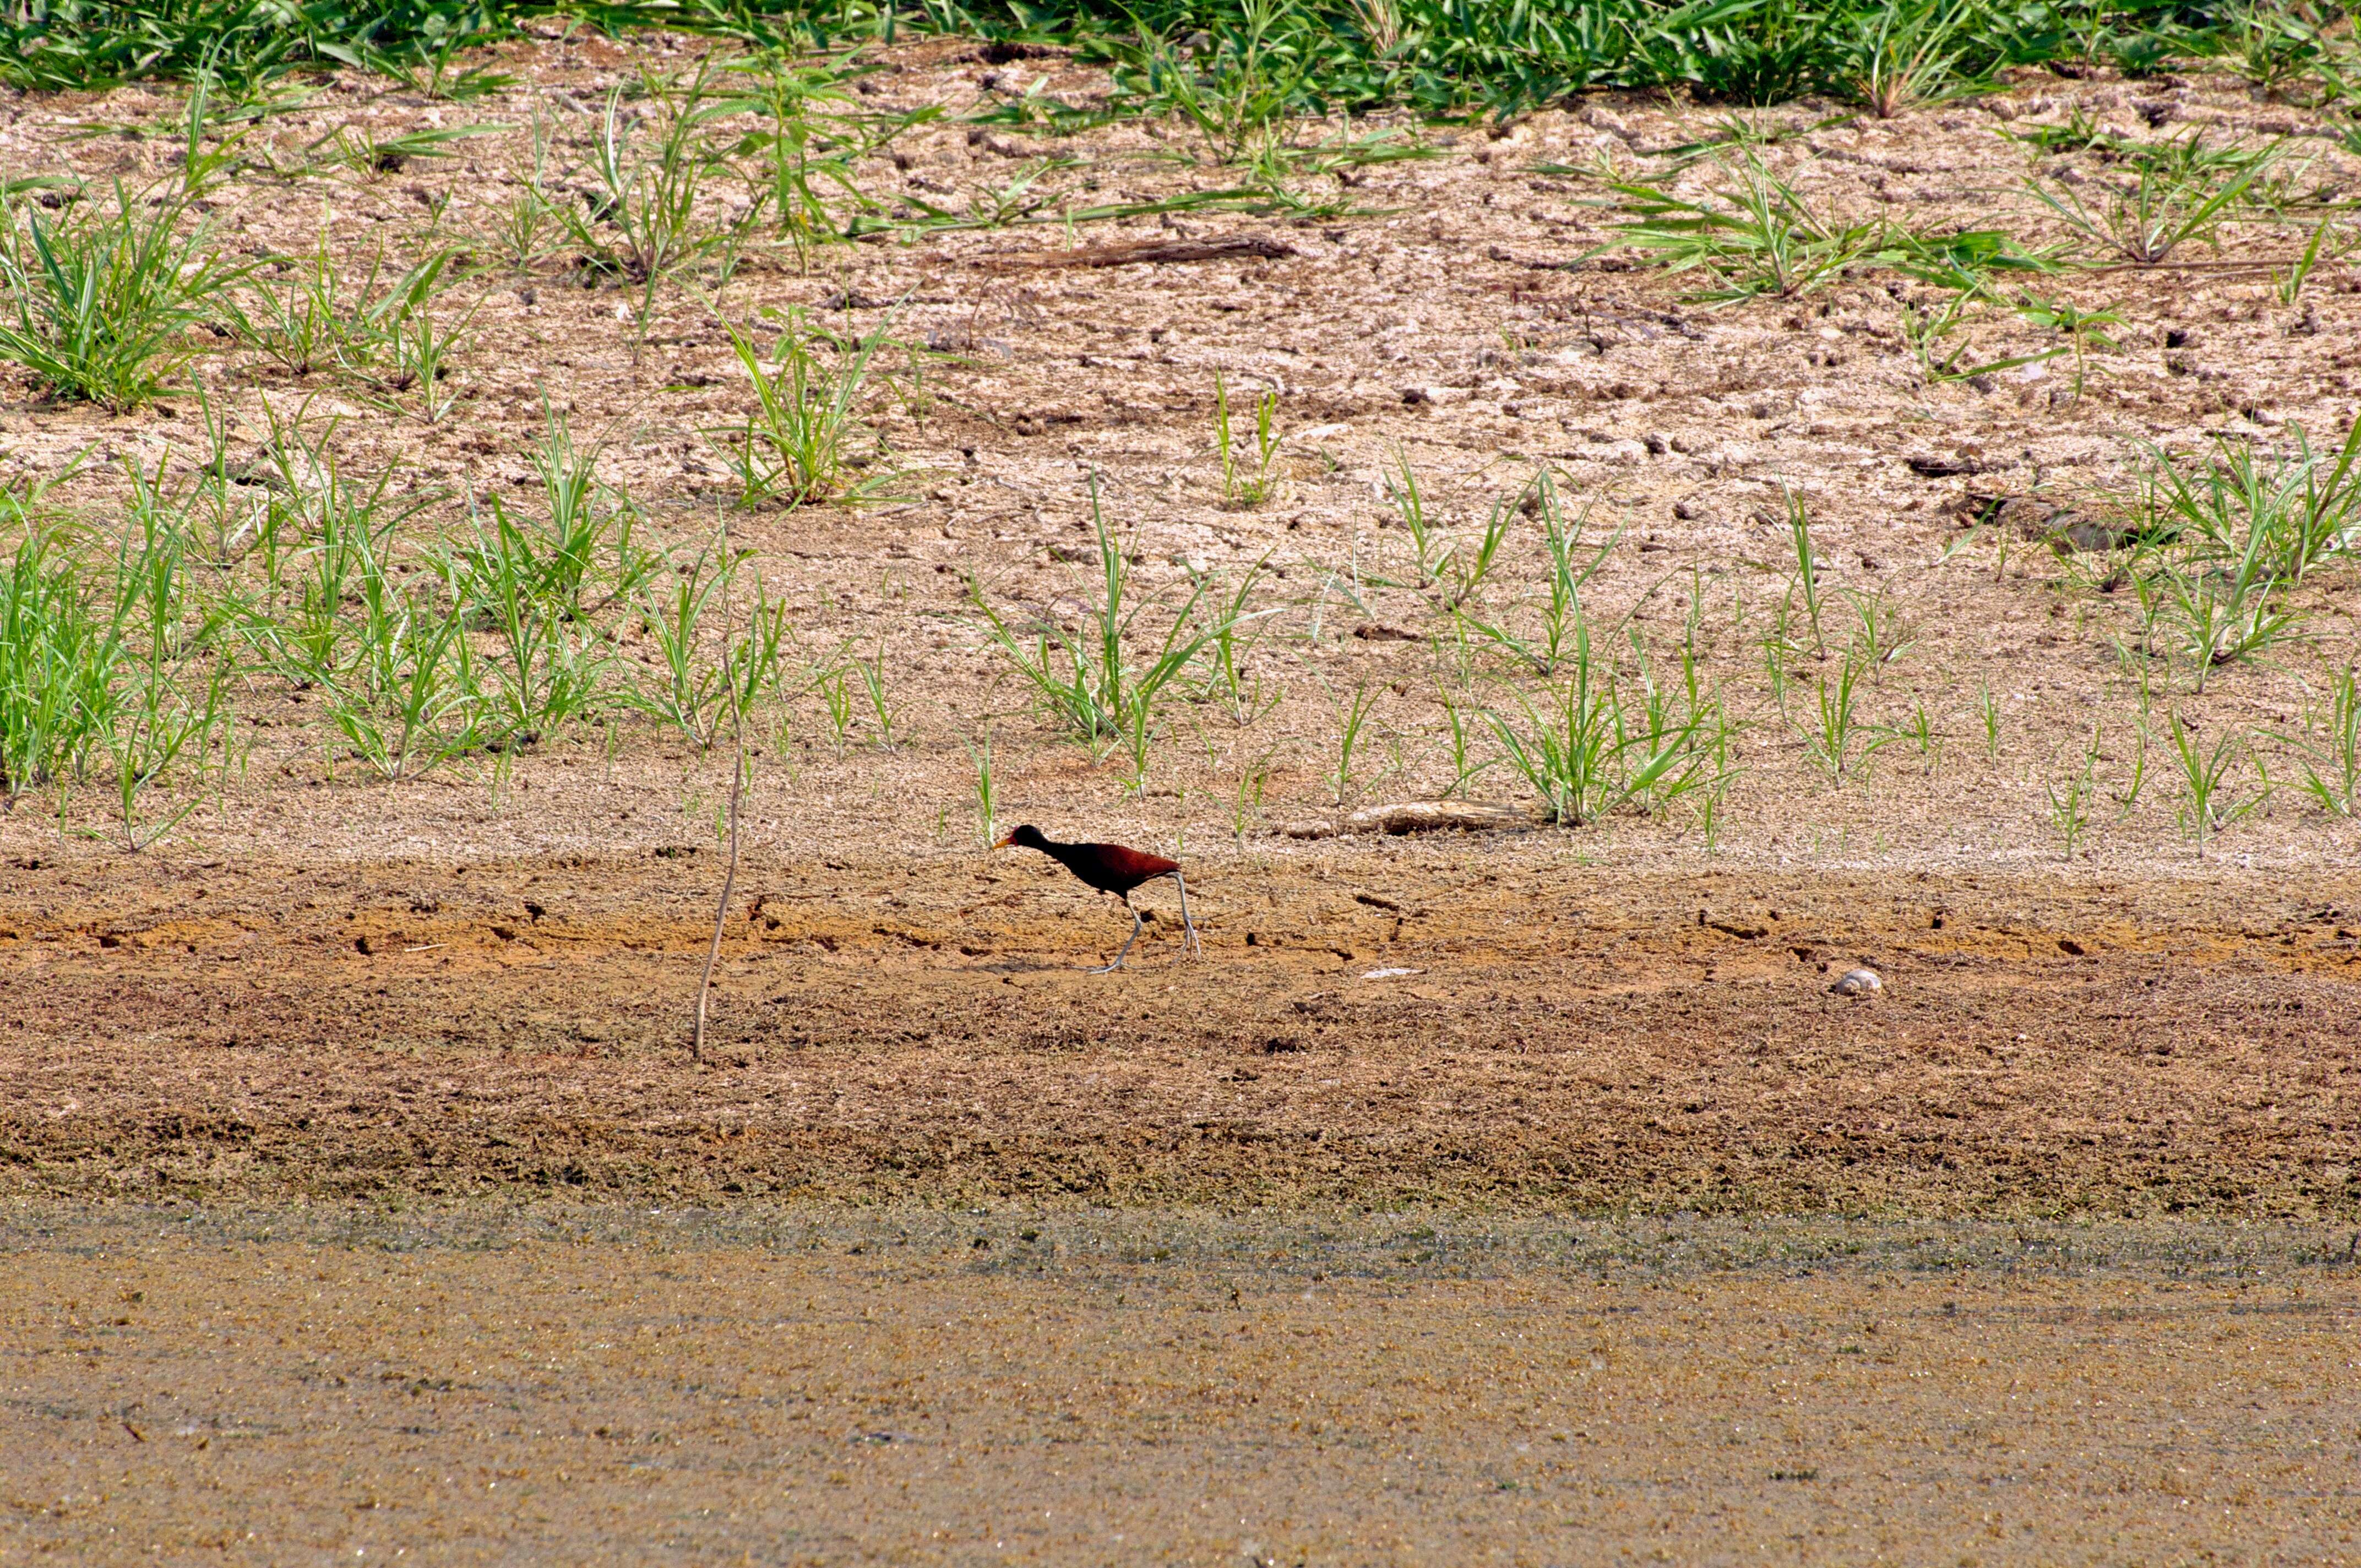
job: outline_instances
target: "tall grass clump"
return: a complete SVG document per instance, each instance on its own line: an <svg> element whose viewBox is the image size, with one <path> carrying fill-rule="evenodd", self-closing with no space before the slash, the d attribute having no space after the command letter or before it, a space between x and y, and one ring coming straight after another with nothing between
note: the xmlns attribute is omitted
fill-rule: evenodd
<svg viewBox="0 0 2361 1568"><path fill-rule="evenodd" d="M640 24L730 39L758 54L804 60L917 32L1063 43L1116 67L1114 104L1070 104L1040 93L1002 106L1010 112L1070 124L1113 113L1175 115L1198 130L1217 156L1245 162L1283 137L1285 122L1391 107L1456 117L1478 108L1504 117L1591 90L1680 91L1709 102L1767 105L1825 91L1884 115L1979 88L2004 67L2067 60L2152 75L2179 59L2213 56L2269 96L2326 100L2350 79L2349 45L2333 11L2316 4L2161 5L2059 2L2001 7L1960 0L1883 0L1847 5L1798 5L1788 0L1635 0L1470 5L1458 0L1059 0L1035 5L729 4L555 6L532 0L364 5L349 0L41 0L0 12L0 81L26 89L100 88L135 78L216 76L235 93L284 72L338 62L371 71L425 95L464 101L504 84L496 68L459 66L458 50L512 37L522 19L557 10L622 37Z"/></svg>
<svg viewBox="0 0 2361 1568"><path fill-rule="evenodd" d="M1567 654L1571 636L1583 621L1581 593L1623 536L1620 528L1592 550L1582 543L1588 519L1587 509L1568 522L1558 499L1554 477L1545 469L1538 473L1517 507L1495 509L1494 520L1502 524L1518 511L1529 509L1539 515L1544 551L1543 591L1530 629L1509 617L1487 620L1470 603L1471 588L1454 602L1453 610L1459 625L1483 641L1500 649L1543 678L1555 674ZM1492 538L1489 549L1498 550L1497 538Z"/></svg>
<svg viewBox="0 0 2361 1568"><path fill-rule="evenodd" d="M21 502L12 495L3 503L19 537L0 580L0 788L12 806L23 794L80 773L92 754L104 745L125 650L103 595L63 536L47 524L27 524Z"/></svg>
<svg viewBox="0 0 2361 1568"><path fill-rule="evenodd" d="M743 134L730 150L733 156L752 159L755 171L750 179L759 206L769 206L773 226L805 259L815 245L855 237L883 225L873 214L886 203L862 189L853 171L862 159L876 155L903 132L940 118L947 111L940 104L889 113L869 109L849 90L851 78L867 68L849 60L793 64L779 52L765 49L727 67L740 80L731 100L731 109L753 115L758 126Z"/></svg>
<svg viewBox="0 0 2361 1568"><path fill-rule="evenodd" d="M1972 46L1968 28L1977 11L1967 0L1890 0L1846 14L1836 40L1836 83L1845 95L1883 119L1972 91L1988 78L1967 61Z"/></svg>
<svg viewBox="0 0 2361 1568"><path fill-rule="evenodd" d="M1824 204L1816 204L1749 148L1722 164L1722 178L1713 194L1695 201L1676 194L1664 182L1628 181L1613 186L1623 218L1614 245L1640 253L1674 272L1701 270L1711 281L1693 297L1702 301L1727 303L1765 295L1785 299L1815 291L1833 280L1849 266L1877 252L1884 239L1884 225L1872 221L1850 221Z"/></svg>
<svg viewBox="0 0 2361 1568"><path fill-rule="evenodd" d="M2184 466L2152 445L2146 454L2136 495L2122 507L2136 521L2133 573L2151 637L2158 630L2176 639L2193 664L2196 689L2202 690L2213 670L2255 659L2301 636L2309 613L2290 591L2328 561L2350 557L2361 542L2361 422L2334 450L2313 447L2301 427L2290 427L2290 443L2273 453L2226 441L2195 466Z"/></svg>
<svg viewBox="0 0 2361 1568"><path fill-rule="evenodd" d="M615 652L614 627L599 618L609 609L632 604L664 565L660 555L637 539L638 511L629 497L600 483L596 475L598 447L580 448L563 418L553 413L533 464L542 491L538 509L512 507L496 494L473 508L473 534L439 558L452 599L484 639L480 699L491 739L539 738L589 717L606 702L606 675Z"/></svg>
<svg viewBox="0 0 2361 1568"><path fill-rule="evenodd" d="M990 602L979 580L968 579L969 599L982 617L989 641L1031 689L1036 701L1053 726L1098 751L1120 741L1133 758L1136 779L1143 774L1161 711L1210 644L1247 617L1239 599L1209 617L1198 614L1212 587L1200 577L1177 609L1137 588L1133 576L1134 540L1121 537L1106 521L1094 473L1089 488L1097 557L1096 581L1080 631L1070 632L1049 610L1030 622L1015 624Z"/></svg>
<svg viewBox="0 0 2361 1568"><path fill-rule="evenodd" d="M364 657L356 661L345 679L328 690L327 716L365 765L389 783L420 775L482 743L485 703L479 671L465 632L465 610L428 591L386 588L369 596Z"/></svg>
<svg viewBox="0 0 2361 1568"><path fill-rule="evenodd" d="M2361 671L2350 663L2332 673L2326 711L2308 710L2302 736L2279 735L2278 739L2297 748L2301 756L2301 788L2325 813L2346 817L2361 811Z"/></svg>
<svg viewBox="0 0 2361 1568"><path fill-rule="evenodd" d="M735 726L767 696L776 696L782 688L785 650L791 634L785 604L772 598L758 569L748 574L753 580L752 603L741 626L733 609L739 577L752 554L718 545L701 548L684 563L676 554L664 561L652 583L641 590L641 620L659 657L653 679L635 685L624 701L666 722L701 751L709 751L723 735L725 718ZM717 649L705 630L708 618L719 617L723 631ZM839 676L839 694L850 697Z"/></svg>
<svg viewBox="0 0 2361 1568"><path fill-rule="evenodd" d="M1620 677L1612 660L1595 647L1587 620L1576 620L1561 678L1542 685L1538 700L1524 687L1512 688L1518 711L1483 710L1508 765L1532 787L1555 823L1570 827L1593 824L1626 804L1659 815L1686 795L1718 783L1707 765L1727 751L1713 744L1716 731L1725 727L1718 696L1708 696L1692 677L1680 691L1665 689L1654 680L1642 642L1634 635L1635 672Z"/></svg>
<svg viewBox="0 0 2361 1568"><path fill-rule="evenodd" d="M77 201L62 217L50 218L17 199L0 200L0 356L29 369L59 398L96 402L117 411L143 405L195 353L187 333L209 316L217 297L241 273L209 248L206 222L184 223L185 208L173 199L150 207L117 182L111 208Z"/></svg>
<svg viewBox="0 0 2361 1568"><path fill-rule="evenodd" d="M622 86L610 89L590 150L589 171L594 183L578 200L544 192L548 206L577 247L636 287L638 325L642 341L652 321L655 291L680 270L730 248L751 214L719 228L698 215L704 181L721 160L706 139L708 124L740 106L709 92L708 67L702 65L685 85L643 74L640 86L644 99L660 106L660 133L652 148L641 146L637 134L643 118L624 111Z"/></svg>
<svg viewBox="0 0 2361 1568"><path fill-rule="evenodd" d="M2251 758L2246 736L2225 731L2208 750L2177 711L2169 715L2168 733L2173 760L2179 770L2182 795L2174 811L2184 836L2194 842L2199 860L2203 860L2208 840L2264 805L2273 788L2266 774L2253 794L2239 791L2236 773Z"/></svg>
<svg viewBox="0 0 2361 1568"><path fill-rule="evenodd" d="M169 775L184 769L200 780L218 739L226 767L231 690L236 664L225 632L232 619L232 605L196 580L201 547L186 494L165 489L161 461L150 475L126 462L133 493L115 542L108 598L112 609L109 634L117 654L104 736L123 839L136 853L170 830L194 808L198 797L188 794L159 820L148 817L145 797Z"/></svg>
<svg viewBox="0 0 2361 1568"><path fill-rule="evenodd" d="M2276 147L2224 158L2205 156L2202 131L2158 149L2125 148L2130 167L2075 184L2036 177L2026 181L2028 191L2081 240L2137 268L2162 265L2187 242L2213 243L2221 227L2278 156Z"/></svg>
<svg viewBox="0 0 2361 1568"><path fill-rule="evenodd" d="M856 466L873 460L872 455L855 452L874 355L894 342L883 325L868 334L845 338L813 324L799 308L772 313L780 326L767 362L751 333L728 325L733 347L753 387L757 404L737 426L706 431L706 438L738 481L741 505L752 507L774 501L791 507L860 497L884 483L884 475L855 478Z"/></svg>
<svg viewBox="0 0 2361 1568"><path fill-rule="evenodd" d="M2264 570L2274 581L2301 582L2309 571L2329 558L2361 548L2361 474L2355 471L2361 455L2361 420L2356 420L2339 449L2314 449L2301 425L2289 426L2294 449L2260 456L2247 443L2223 443L2196 474L2185 474L2156 448L2149 455L2166 524L2183 541L2221 558L2244 554L2251 541Z"/></svg>
<svg viewBox="0 0 2361 1568"><path fill-rule="evenodd" d="M158 820L148 815L148 799L169 774L203 774L218 741L226 763L230 686L236 668L222 633L226 619L218 598L195 587L193 539L184 510L135 469L134 497L115 534L68 531L18 496L8 497L1 523L16 541L0 577L0 789L11 806L27 792L97 780L112 785L125 844L138 851L178 824L196 804L192 795Z"/></svg>
<svg viewBox="0 0 2361 1568"><path fill-rule="evenodd" d="M541 507L533 512L493 503L495 526L489 543L481 532L463 561L480 580L514 576L520 592L571 620L582 620L613 605L628 601L654 575L658 554L640 540L640 511L628 494L598 479L597 469L601 445L579 446L564 415L546 411L544 440L530 460L541 490Z"/></svg>

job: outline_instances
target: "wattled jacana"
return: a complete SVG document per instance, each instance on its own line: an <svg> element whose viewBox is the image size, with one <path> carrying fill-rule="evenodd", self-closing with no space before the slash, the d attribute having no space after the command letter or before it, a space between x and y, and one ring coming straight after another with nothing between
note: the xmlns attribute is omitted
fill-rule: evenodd
<svg viewBox="0 0 2361 1568"><path fill-rule="evenodd" d="M1119 896L1134 916L1134 926L1114 962L1089 971L1100 974L1122 968L1145 920L1141 913L1130 904L1130 893L1148 881L1170 877L1179 885L1184 926L1184 953L1202 950L1188 908L1185 883L1180 864L1174 861L1119 845L1098 843L1062 843L1049 839L1032 825L1017 827L994 848L1023 847L1037 850L1060 861L1077 878L1094 889Z"/></svg>

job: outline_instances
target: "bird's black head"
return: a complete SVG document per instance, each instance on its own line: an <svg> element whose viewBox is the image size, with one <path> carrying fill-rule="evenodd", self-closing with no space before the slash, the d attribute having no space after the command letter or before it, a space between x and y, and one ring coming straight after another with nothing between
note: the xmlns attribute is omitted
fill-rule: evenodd
<svg viewBox="0 0 2361 1568"><path fill-rule="evenodd" d="M1017 827L996 844L994 848L1022 847L1046 850L1049 841L1033 826L1028 824Z"/></svg>

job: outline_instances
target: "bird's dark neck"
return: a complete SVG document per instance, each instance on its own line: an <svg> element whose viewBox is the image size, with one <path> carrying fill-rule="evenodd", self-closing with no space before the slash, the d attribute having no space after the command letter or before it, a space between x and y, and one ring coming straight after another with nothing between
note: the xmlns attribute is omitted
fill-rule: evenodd
<svg viewBox="0 0 2361 1568"><path fill-rule="evenodd" d="M1071 869L1076 869L1078 860L1087 859L1086 851L1089 847L1079 843L1060 842L1044 838L1035 847Z"/></svg>

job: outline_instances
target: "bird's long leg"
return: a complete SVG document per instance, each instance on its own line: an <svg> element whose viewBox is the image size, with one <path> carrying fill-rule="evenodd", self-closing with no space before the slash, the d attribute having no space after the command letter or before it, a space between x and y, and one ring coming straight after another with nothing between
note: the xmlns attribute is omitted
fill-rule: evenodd
<svg viewBox="0 0 2361 1568"><path fill-rule="evenodd" d="M1184 877L1177 869L1171 874L1180 891L1180 897L1184 924L1184 956L1191 952L1202 955L1202 946L1189 912Z"/></svg>
<svg viewBox="0 0 2361 1568"><path fill-rule="evenodd" d="M1140 912L1130 904L1127 894L1122 896L1125 905L1134 916L1134 926L1116 959L1107 965L1092 969L1087 972L1097 973L1112 972L1123 968L1129 950L1140 931L1144 918Z"/></svg>

